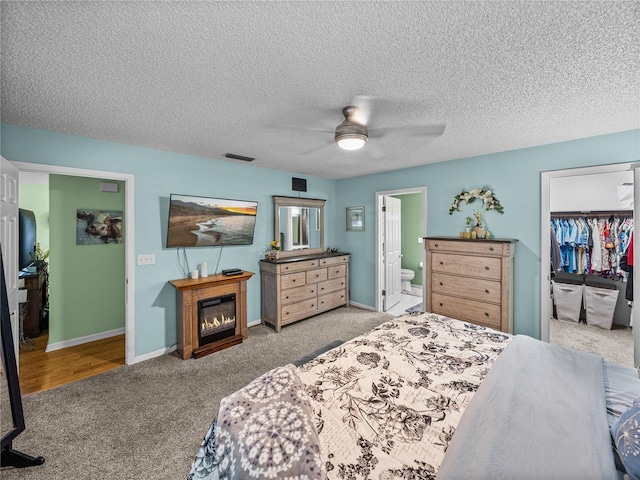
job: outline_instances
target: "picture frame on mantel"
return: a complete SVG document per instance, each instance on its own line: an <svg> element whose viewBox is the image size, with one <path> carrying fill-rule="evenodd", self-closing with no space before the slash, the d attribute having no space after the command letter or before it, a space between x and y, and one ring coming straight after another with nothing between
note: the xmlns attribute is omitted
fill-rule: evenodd
<svg viewBox="0 0 640 480"><path fill-rule="evenodd" d="M346 207L346 231L364 231L365 229L364 206L355 206L353 207Z"/></svg>

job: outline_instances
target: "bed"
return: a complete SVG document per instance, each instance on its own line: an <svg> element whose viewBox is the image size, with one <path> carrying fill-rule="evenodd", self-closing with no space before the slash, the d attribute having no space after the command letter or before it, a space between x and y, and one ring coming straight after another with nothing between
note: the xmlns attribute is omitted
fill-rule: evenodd
<svg viewBox="0 0 640 480"><path fill-rule="evenodd" d="M636 479L634 462L640 458L637 430L640 420L640 381L636 369L608 363L597 356L552 345L521 335L512 335L435 314L415 312L395 318L300 365L289 365L274 369L221 401L219 411L205 436L188 475L188 480L228 478L369 479L466 479L474 478L618 479L627 474Z"/></svg>

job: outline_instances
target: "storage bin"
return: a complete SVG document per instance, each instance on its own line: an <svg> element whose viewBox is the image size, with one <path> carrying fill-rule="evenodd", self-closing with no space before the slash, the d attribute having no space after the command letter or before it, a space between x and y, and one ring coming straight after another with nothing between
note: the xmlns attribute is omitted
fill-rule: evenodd
<svg viewBox="0 0 640 480"><path fill-rule="evenodd" d="M556 309L556 313L558 320L567 321L577 323L579 322L583 296L583 284L564 283L553 281L553 296Z"/></svg>
<svg viewBox="0 0 640 480"><path fill-rule="evenodd" d="M611 329L615 310L619 292L616 288L604 288L600 286L584 285L584 297L586 313L586 319L587 325L605 329Z"/></svg>

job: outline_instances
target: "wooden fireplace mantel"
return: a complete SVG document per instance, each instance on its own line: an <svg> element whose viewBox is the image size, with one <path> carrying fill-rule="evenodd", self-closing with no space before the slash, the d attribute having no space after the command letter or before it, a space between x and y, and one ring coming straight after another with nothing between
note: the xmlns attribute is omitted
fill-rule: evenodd
<svg viewBox="0 0 640 480"><path fill-rule="evenodd" d="M182 359L187 359L192 356L199 357L239 343L248 337L247 318L246 283L255 273L244 271L240 274L231 276L221 274L195 279L180 279L169 281L177 290L176 312L177 328L177 351ZM233 336L220 341L202 346L198 346L198 301L229 294L236 294L236 328Z"/></svg>

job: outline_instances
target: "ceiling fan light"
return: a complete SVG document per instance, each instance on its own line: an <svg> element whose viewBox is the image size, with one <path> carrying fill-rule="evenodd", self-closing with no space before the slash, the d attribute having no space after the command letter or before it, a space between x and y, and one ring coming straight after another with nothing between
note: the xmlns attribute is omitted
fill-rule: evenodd
<svg viewBox="0 0 640 480"><path fill-rule="evenodd" d="M369 138L365 135L359 134L344 134L340 136L336 136L336 142L339 147L345 150L356 150L362 148Z"/></svg>

